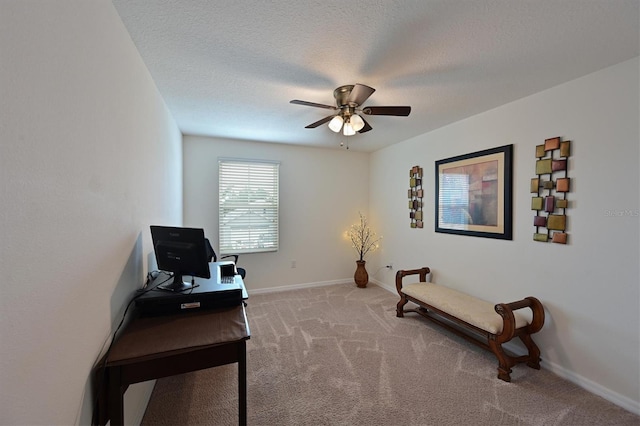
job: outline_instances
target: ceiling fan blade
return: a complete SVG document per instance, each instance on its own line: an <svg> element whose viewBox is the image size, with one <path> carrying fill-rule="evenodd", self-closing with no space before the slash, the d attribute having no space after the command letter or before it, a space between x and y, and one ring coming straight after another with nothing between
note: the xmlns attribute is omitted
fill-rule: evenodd
<svg viewBox="0 0 640 426"><path fill-rule="evenodd" d="M373 107L366 107L362 109L362 113L369 115L378 115L401 116L408 116L411 111L411 106L375 106Z"/></svg>
<svg viewBox="0 0 640 426"><path fill-rule="evenodd" d="M337 109L337 107L328 105L321 104L310 102L299 100L291 100L290 103L299 105L315 107L330 109L335 110Z"/></svg>
<svg viewBox="0 0 640 426"><path fill-rule="evenodd" d="M348 99L348 103L354 103L358 105L362 105L375 91L375 89L365 85L359 84L355 84L351 91Z"/></svg>
<svg viewBox="0 0 640 426"><path fill-rule="evenodd" d="M335 115L331 115L324 118L306 126L304 127L307 128L315 128L330 121L334 116Z"/></svg>
<svg viewBox="0 0 640 426"><path fill-rule="evenodd" d="M364 126L361 130L358 131L358 133L364 133L369 131L373 129L372 128L366 120L362 117L361 117L365 125Z"/></svg>

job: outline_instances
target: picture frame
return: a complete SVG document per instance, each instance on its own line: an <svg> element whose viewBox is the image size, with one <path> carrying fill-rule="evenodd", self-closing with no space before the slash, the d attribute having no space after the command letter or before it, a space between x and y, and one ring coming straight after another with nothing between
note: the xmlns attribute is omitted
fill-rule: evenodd
<svg viewBox="0 0 640 426"><path fill-rule="evenodd" d="M512 228L513 146L512 144L436 161L435 166L435 232L508 240L512 240Z"/></svg>

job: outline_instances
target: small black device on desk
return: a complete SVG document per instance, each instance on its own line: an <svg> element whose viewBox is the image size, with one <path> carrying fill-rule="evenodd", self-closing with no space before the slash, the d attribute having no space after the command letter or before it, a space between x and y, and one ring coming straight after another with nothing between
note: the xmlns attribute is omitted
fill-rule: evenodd
<svg viewBox="0 0 640 426"><path fill-rule="evenodd" d="M248 296L244 283L240 275L235 275L235 264L229 260L224 262L213 262L209 264L211 278L194 278L195 286L181 292L163 290L158 288L164 282L171 279L167 274L159 274L157 278L149 284L149 290L136 299L136 308L141 315L146 316L164 315L208 309L215 309L240 305Z"/></svg>

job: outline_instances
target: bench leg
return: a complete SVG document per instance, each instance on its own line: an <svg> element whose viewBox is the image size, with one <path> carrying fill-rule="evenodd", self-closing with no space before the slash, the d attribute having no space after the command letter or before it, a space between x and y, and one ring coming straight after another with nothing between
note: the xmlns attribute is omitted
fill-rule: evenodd
<svg viewBox="0 0 640 426"><path fill-rule="evenodd" d="M498 378L506 382L511 382L510 373L512 372L511 368L514 364L512 358L505 353L501 345L491 338L489 341L489 346L491 350L498 359L499 363L498 372Z"/></svg>
<svg viewBox="0 0 640 426"><path fill-rule="evenodd" d="M401 294L400 299L400 300L397 304L396 312L396 316L401 318L404 317L404 312L403 308L408 302L408 300L404 294Z"/></svg>
<svg viewBox="0 0 640 426"><path fill-rule="evenodd" d="M531 368L539 370L540 368L540 351L538 347L533 340L529 334L521 335L519 337L523 343L524 343L528 350L528 359L526 365Z"/></svg>

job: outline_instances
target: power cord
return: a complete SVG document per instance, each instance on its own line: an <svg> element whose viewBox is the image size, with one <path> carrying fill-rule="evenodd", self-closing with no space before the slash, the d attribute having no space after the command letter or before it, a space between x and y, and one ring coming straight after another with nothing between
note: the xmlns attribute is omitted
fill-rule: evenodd
<svg viewBox="0 0 640 426"><path fill-rule="evenodd" d="M168 276L167 280L164 281L158 284L158 285L162 284L167 281L168 281L169 278L173 277L173 273L164 271L160 271L156 270L155 271L151 271L147 273L147 276L145 282L142 287L142 288L137 291L142 291L147 288L149 284L150 284L154 281L162 274L164 274Z"/></svg>

